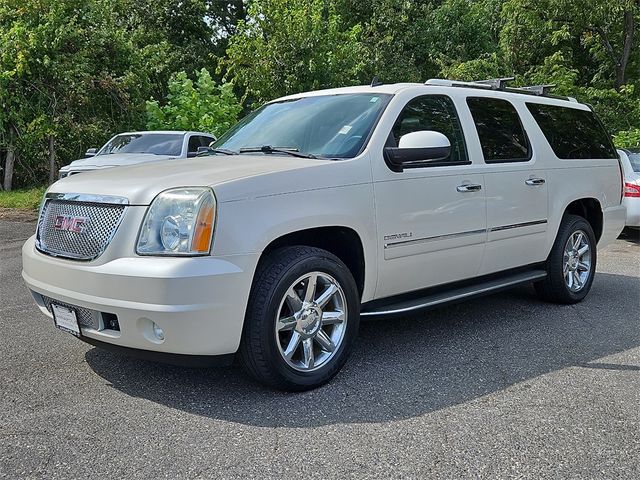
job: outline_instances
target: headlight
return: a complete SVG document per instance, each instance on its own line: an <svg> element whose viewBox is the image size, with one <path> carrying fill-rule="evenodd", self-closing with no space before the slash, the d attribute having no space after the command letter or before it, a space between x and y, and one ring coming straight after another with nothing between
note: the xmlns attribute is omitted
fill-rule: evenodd
<svg viewBox="0 0 640 480"><path fill-rule="evenodd" d="M216 203L213 192L210 188L202 187L189 187L168 190L161 193L154 199L145 216L138 239L136 252L141 255L201 255L209 253L212 239L215 221Z"/></svg>

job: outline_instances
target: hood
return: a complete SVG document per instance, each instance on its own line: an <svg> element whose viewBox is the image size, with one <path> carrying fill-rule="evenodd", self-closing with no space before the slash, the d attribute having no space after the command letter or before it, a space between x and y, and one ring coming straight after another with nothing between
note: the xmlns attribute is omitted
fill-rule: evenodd
<svg viewBox="0 0 640 480"><path fill-rule="evenodd" d="M178 162L169 160L151 164L141 164L117 168L110 168L92 171L64 178L50 186L49 192L58 193L77 193L122 196L128 198L131 205L148 205L159 192L170 188L188 186L209 186L213 187L239 179L258 176L278 172L312 168L324 165L339 163L328 160L307 159L287 156L265 155L237 155L233 156L213 155L182 160ZM220 202L225 198L218 198Z"/></svg>
<svg viewBox="0 0 640 480"><path fill-rule="evenodd" d="M176 156L148 154L134 153L125 153L123 154L114 154L98 155L91 157L74 161L68 165L61 168L62 171L73 170L88 170L100 168L131 165L166 160L176 158Z"/></svg>

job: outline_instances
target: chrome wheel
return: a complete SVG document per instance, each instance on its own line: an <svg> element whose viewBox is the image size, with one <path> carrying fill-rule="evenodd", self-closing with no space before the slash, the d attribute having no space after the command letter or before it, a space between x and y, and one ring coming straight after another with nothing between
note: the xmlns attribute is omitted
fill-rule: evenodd
<svg viewBox="0 0 640 480"><path fill-rule="evenodd" d="M565 283L569 290L573 292L577 292L583 289L587 282L591 273L591 249L588 237L582 230L577 230L569 236L565 246L563 260L563 272Z"/></svg>
<svg viewBox="0 0 640 480"><path fill-rule="evenodd" d="M297 279L289 288L280 303L275 327L276 339L280 353L289 366L299 371L307 372L317 370L327 363L335 354L344 340L347 322L347 304L345 295L339 283L331 276L322 272L311 272Z"/></svg>

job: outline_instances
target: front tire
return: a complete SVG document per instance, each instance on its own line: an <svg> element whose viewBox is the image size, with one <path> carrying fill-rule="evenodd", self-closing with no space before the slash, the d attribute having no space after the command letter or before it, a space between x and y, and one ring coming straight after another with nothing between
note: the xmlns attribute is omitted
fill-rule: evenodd
<svg viewBox="0 0 640 480"><path fill-rule="evenodd" d="M340 371L351 351L359 328L359 294L352 274L342 261L328 251L313 247L295 246L280 249L273 252L261 262L256 273L249 300L239 353L240 362L248 373L263 384L282 390L297 391L313 389L326 383Z"/></svg>
<svg viewBox="0 0 640 480"><path fill-rule="evenodd" d="M579 302L585 298L591 288L595 274L597 253L596 248L596 240L591 226L584 218L574 215L566 215L561 224L557 236L546 264L547 277L543 280L534 284L536 291L541 298L547 301L563 304L573 304Z"/></svg>

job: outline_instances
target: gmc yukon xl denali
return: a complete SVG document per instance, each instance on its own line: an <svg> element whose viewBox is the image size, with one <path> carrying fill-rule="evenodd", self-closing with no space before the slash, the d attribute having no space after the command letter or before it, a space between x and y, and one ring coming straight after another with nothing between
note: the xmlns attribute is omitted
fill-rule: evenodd
<svg viewBox="0 0 640 480"><path fill-rule="evenodd" d="M530 282L543 300L566 304L579 303L589 292L595 275L597 250L616 238L626 222L619 159L610 139L591 108L572 99L548 96L542 88L508 89L501 80L475 84L433 79L425 83L351 87L297 94L269 102L242 120L211 147L206 157L111 169L62 179L50 187L43 200L36 233L23 247L23 276L40 309L62 329L91 344L162 361L209 364L230 362L235 356L252 376L271 387L289 390L311 389L329 381L343 366L356 340L360 318L400 315Z"/></svg>

